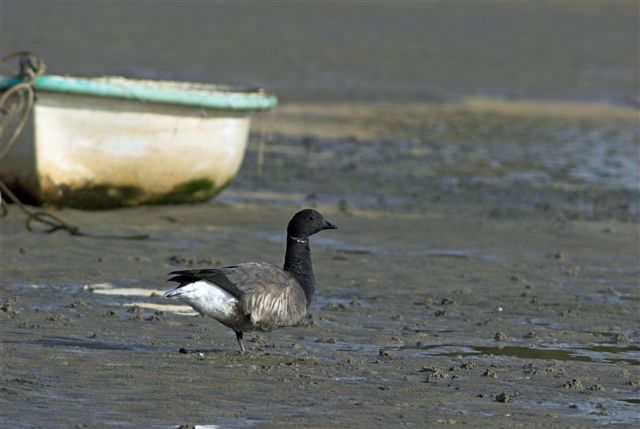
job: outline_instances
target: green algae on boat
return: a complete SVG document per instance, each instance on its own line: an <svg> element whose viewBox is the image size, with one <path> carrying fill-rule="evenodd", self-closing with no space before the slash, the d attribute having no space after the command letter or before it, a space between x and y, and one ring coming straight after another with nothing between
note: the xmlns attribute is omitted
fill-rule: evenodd
<svg viewBox="0 0 640 429"><path fill-rule="evenodd" d="M189 181L175 186L170 192L153 197L147 200L146 203L151 204L167 204L184 203L204 201L212 197L221 191L223 187L216 187L214 182L205 178Z"/></svg>
<svg viewBox="0 0 640 429"><path fill-rule="evenodd" d="M91 185L74 189L67 186L60 186L57 192L44 193L43 201L47 204L58 207L67 207L86 210L105 210L142 204L169 204L192 203L206 201L221 192L228 183L217 187L214 182L206 178L202 178L189 181L175 186L171 191L164 193L149 193L138 187L132 186Z"/></svg>

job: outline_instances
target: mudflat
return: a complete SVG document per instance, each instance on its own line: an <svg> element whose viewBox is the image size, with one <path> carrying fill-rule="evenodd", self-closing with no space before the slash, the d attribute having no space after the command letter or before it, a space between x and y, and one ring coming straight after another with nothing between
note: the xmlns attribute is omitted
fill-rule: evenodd
<svg viewBox="0 0 640 429"><path fill-rule="evenodd" d="M61 210L55 213L93 234L149 234L146 240L100 239L25 231L23 216L14 206L0 223L2 276L0 408L4 427L175 427L189 424L222 427L519 427L597 427L607 424L631 428L640 416L639 271L637 170L634 165L638 134L633 109L589 110L484 103L409 105L290 105L259 119L240 175L218 199L201 205L142 207L100 212ZM166 273L174 269L216 266L256 260L283 263L286 221L301 207L315 207L340 229L311 239L312 255L319 288L309 317L298 326L245 337L250 354L240 356L232 331L160 295L168 287Z"/></svg>

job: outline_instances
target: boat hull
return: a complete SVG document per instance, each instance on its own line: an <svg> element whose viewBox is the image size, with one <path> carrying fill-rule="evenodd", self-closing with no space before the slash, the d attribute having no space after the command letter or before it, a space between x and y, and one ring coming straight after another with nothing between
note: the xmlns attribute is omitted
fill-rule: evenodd
<svg viewBox="0 0 640 429"><path fill-rule="evenodd" d="M9 186L38 203L86 209L101 209L142 204L179 203L204 201L221 191L237 173L241 165L246 147L250 126L250 116L244 112L205 109L196 107L47 92L38 92L31 118L17 142L0 163L0 176Z"/></svg>

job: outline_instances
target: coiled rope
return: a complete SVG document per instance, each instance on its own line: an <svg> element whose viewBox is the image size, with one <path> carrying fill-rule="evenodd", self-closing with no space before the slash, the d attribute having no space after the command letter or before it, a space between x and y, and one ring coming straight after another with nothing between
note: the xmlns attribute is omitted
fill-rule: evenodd
<svg viewBox="0 0 640 429"><path fill-rule="evenodd" d="M11 122L19 116L14 129L4 144L0 148L0 161L4 158L16 141L28 119L34 105L35 97L33 86L36 79L45 72L46 66L40 57L34 53L27 51L19 51L6 56L0 59L0 65L12 60L19 59L19 75L23 78L21 82L0 93L0 141L1 143L5 132ZM43 232L52 233L61 230L66 230L72 235L108 239L142 240L150 237L145 234L128 235L92 234L83 232L76 226L67 222L45 210L32 210L24 205L14 193L0 179L0 197L4 195L22 211L27 215L26 226L27 230L34 231L33 224L38 223L47 227ZM1 213L2 217L6 216L8 210L1 197L0 199Z"/></svg>

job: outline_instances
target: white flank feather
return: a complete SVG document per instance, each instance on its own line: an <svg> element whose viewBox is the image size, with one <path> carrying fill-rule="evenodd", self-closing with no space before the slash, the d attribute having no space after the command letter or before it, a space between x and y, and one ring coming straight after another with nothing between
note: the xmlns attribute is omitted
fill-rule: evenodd
<svg viewBox="0 0 640 429"><path fill-rule="evenodd" d="M164 296L170 298L177 298L188 304L201 314L207 316L214 318L219 321L223 322L233 319L238 307L237 306L239 302L237 298L215 284L205 280L201 280L167 291Z"/></svg>

